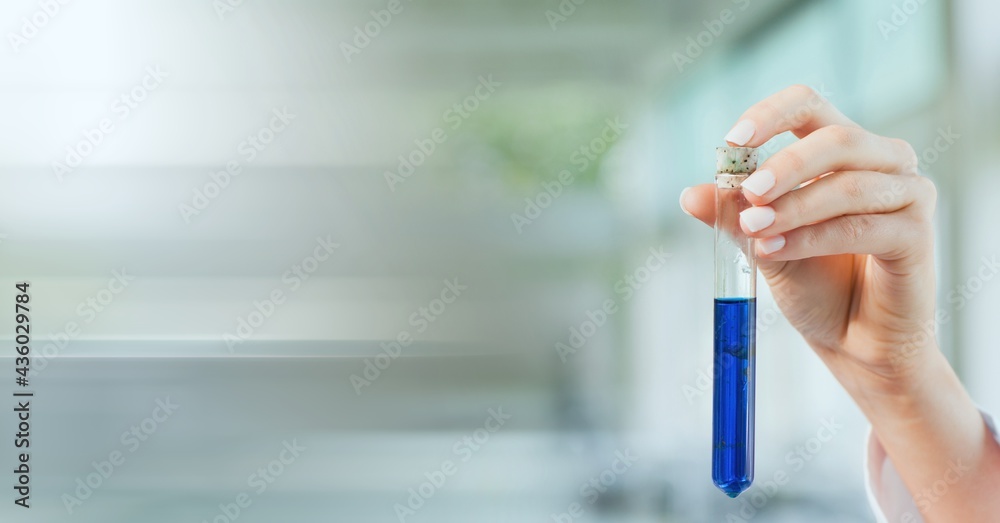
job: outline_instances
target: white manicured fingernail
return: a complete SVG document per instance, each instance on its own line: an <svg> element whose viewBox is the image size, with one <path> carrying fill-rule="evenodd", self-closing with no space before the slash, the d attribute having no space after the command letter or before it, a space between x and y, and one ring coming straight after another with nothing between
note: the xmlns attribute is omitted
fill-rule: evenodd
<svg viewBox="0 0 1000 523"><path fill-rule="evenodd" d="M758 207L750 207L740 213L741 221L748 230L752 232L757 232L773 224L775 220L775 213L774 209L768 206L762 206Z"/></svg>
<svg viewBox="0 0 1000 523"><path fill-rule="evenodd" d="M725 140L736 145L740 146L744 145L752 138L756 131L756 128L754 122L750 120L742 120L735 125L725 136Z"/></svg>
<svg viewBox="0 0 1000 523"><path fill-rule="evenodd" d="M775 177L772 171L766 170L760 170L755 172L742 182L741 187L751 193L757 196L761 196L775 186Z"/></svg>
<svg viewBox="0 0 1000 523"><path fill-rule="evenodd" d="M687 214L691 216L693 216L686 208L684 204L685 196L687 192L692 188L690 187L686 187L688 188L683 189L681 193L680 194L679 201L681 209Z"/></svg>
<svg viewBox="0 0 1000 523"><path fill-rule="evenodd" d="M771 254L783 248L786 242L784 236L780 235L757 240L760 251L764 254Z"/></svg>

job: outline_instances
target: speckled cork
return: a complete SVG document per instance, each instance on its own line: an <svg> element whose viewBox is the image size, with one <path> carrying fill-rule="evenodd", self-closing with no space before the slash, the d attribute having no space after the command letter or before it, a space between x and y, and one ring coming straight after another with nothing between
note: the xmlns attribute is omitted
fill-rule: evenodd
<svg viewBox="0 0 1000 523"><path fill-rule="evenodd" d="M717 159L717 173L740 174L749 174L755 171L757 167L758 153L757 148L741 147L716 147Z"/></svg>

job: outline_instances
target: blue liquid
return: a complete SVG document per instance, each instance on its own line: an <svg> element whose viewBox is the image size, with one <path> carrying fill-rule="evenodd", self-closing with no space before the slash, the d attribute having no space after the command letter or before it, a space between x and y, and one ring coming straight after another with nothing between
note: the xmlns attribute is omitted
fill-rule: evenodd
<svg viewBox="0 0 1000 523"><path fill-rule="evenodd" d="M756 307L755 298L721 298L715 300L713 448L712 476L714 484L729 496L734 498L749 487L753 480L754 456L754 390Z"/></svg>

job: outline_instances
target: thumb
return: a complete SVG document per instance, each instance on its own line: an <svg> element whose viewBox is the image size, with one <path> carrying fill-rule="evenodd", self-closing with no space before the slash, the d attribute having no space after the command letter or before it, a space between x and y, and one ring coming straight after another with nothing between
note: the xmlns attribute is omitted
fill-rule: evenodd
<svg viewBox="0 0 1000 523"><path fill-rule="evenodd" d="M680 195L680 207L688 214L696 218L711 227L715 227L715 191L716 187L714 183L708 183L685 188ZM763 275L768 279L778 274L787 262L781 261L772 261L758 259L757 264ZM738 223L733 226L739 228Z"/></svg>
<svg viewBox="0 0 1000 523"><path fill-rule="evenodd" d="M715 183L708 183L686 188L680 193L680 205L684 212L698 219L708 225L714 227L715 217Z"/></svg>

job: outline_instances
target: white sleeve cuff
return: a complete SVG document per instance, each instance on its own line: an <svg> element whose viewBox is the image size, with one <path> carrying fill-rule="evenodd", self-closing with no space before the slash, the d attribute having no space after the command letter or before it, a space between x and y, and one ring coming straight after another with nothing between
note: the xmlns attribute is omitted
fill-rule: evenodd
<svg viewBox="0 0 1000 523"><path fill-rule="evenodd" d="M896 469L888 458L884 449L869 427L865 452L865 483L868 500L878 523L923 523L923 519L917 507L916 502L905 486ZM989 413L981 411L988 427L996 438L1000 441L995 420Z"/></svg>

